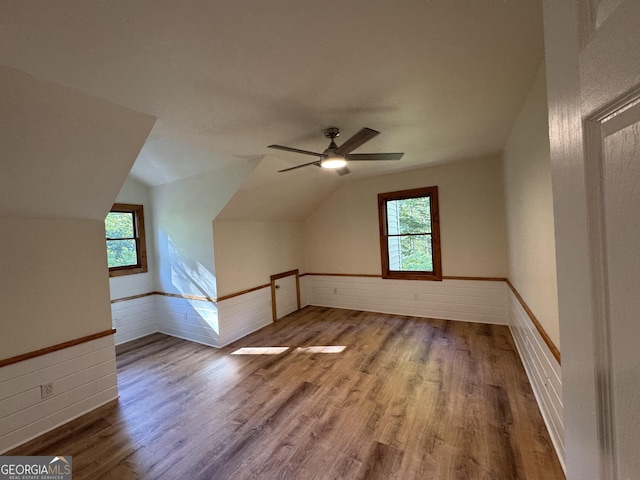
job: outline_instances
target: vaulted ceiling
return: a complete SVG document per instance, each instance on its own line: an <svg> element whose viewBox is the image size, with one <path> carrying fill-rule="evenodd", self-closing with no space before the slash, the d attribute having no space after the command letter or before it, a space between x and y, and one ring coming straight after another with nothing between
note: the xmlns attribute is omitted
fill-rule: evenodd
<svg viewBox="0 0 640 480"><path fill-rule="evenodd" d="M321 130L334 125L342 128L344 140L364 126L383 132L355 152L405 151L402 161L353 164L351 175L330 180L334 182L500 152L543 57L541 6L536 0L432 1L403 0L383 2L359 0L304 2L297 0L262 0L178 2L151 0L98 2L81 0L1 1L0 6L0 64L93 95L158 119L133 168L132 175L149 185L157 185L267 154L269 168L281 168L307 162L314 158L270 150L265 146L274 143L321 152L328 144ZM279 174L303 183L316 177L300 170Z"/></svg>

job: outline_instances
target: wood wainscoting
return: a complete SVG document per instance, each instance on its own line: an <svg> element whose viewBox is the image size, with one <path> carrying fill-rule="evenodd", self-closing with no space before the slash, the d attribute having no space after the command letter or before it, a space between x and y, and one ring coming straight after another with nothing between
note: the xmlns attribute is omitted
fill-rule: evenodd
<svg viewBox="0 0 640 480"><path fill-rule="evenodd" d="M99 409L13 451L12 455L73 455L74 479L124 478L157 479L333 478L400 479L508 478L553 480L564 477L507 326L420 318L320 307L307 307L224 348L214 349L157 333L118 347L119 401Z"/></svg>

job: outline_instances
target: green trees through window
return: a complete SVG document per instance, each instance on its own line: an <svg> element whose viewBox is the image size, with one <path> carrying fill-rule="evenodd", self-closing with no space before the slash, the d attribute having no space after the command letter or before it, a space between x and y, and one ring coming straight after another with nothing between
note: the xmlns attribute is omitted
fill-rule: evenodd
<svg viewBox="0 0 640 480"><path fill-rule="evenodd" d="M387 218L394 220L388 224L388 244L390 255L390 269L402 271L433 271L431 227L430 197L418 197L400 200L391 200L387 202Z"/></svg>
<svg viewBox="0 0 640 480"><path fill-rule="evenodd" d="M144 238L144 221L142 205L115 204L105 220L106 245L108 265L111 276L147 272L146 257L146 250Z"/></svg>
<svg viewBox="0 0 640 480"><path fill-rule="evenodd" d="M129 266L136 265L138 261L137 256L137 250L134 232L135 228L133 213L125 212L110 212L105 221L105 227L107 239L107 245L108 267L114 267Z"/></svg>
<svg viewBox="0 0 640 480"><path fill-rule="evenodd" d="M439 231L437 206L437 187L426 188L381 194L378 196L379 204L380 228L383 278L427 279L441 280Z"/></svg>

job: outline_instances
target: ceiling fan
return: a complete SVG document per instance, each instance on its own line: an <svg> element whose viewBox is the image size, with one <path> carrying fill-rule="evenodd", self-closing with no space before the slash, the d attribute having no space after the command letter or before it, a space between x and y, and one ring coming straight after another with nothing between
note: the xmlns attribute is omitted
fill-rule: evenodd
<svg viewBox="0 0 640 480"><path fill-rule="evenodd" d="M321 153L318 153L300 149L278 145L269 145L268 148L272 148L297 153L319 157L315 161L280 170L278 172L284 172L312 165L329 169L335 169L339 175L345 175L351 172L346 166L348 161L366 161L399 160L403 157L403 153L371 153L353 154L351 152L380 133L378 131L368 128L363 128L340 146L336 145L335 140L340 134L340 129L336 127L331 127L324 130L325 137L330 139L330 146Z"/></svg>

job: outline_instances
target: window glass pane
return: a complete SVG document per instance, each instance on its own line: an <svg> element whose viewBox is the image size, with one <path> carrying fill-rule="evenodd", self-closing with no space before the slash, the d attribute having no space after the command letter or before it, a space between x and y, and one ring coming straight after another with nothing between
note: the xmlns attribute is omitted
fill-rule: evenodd
<svg viewBox="0 0 640 480"><path fill-rule="evenodd" d="M107 240L107 246L108 268L115 267L137 265L136 240Z"/></svg>
<svg viewBox="0 0 640 480"><path fill-rule="evenodd" d="M105 222L106 238L134 238L134 222L133 213L121 212L110 212L107 216Z"/></svg>
<svg viewBox="0 0 640 480"><path fill-rule="evenodd" d="M417 280L442 280L442 271L440 253L440 236L438 218L438 186L432 186L394 192L379 193L378 198L380 225L380 235L382 259L382 278Z"/></svg>
<svg viewBox="0 0 640 480"><path fill-rule="evenodd" d="M403 234L408 234L431 233L431 226L430 197L422 197L405 199L393 201L397 206L399 230L398 233ZM388 231L389 235L394 232Z"/></svg>
<svg viewBox="0 0 640 480"><path fill-rule="evenodd" d="M433 272L432 240L431 235L411 235L413 236L388 237L389 261L389 269L396 271L422 271Z"/></svg>

